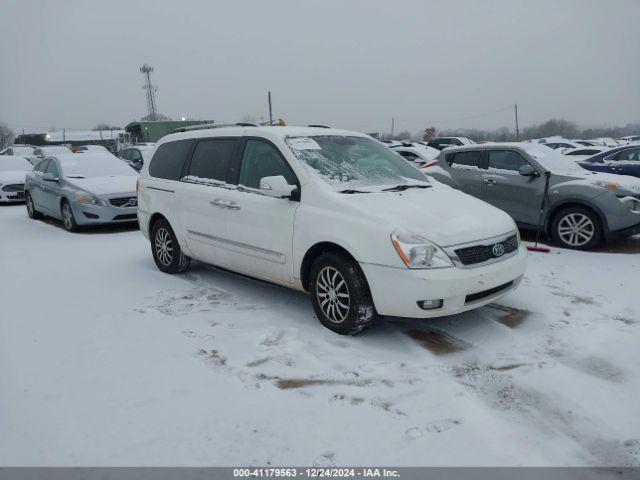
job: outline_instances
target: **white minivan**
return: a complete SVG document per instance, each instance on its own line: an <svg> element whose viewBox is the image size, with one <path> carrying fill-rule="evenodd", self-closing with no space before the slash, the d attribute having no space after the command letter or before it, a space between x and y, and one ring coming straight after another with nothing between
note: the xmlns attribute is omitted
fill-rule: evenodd
<svg viewBox="0 0 640 480"><path fill-rule="evenodd" d="M162 137L150 161L144 164L139 181L138 218L142 232L150 240L153 259L162 272L175 273L186 271L192 259L309 293L317 317L324 326L340 334L356 334L373 323L381 315L418 318L436 317L463 312L492 302L518 287L525 270L526 254L513 220L505 213L481 201L429 179L381 143L361 133L319 127L240 126L192 129Z"/></svg>

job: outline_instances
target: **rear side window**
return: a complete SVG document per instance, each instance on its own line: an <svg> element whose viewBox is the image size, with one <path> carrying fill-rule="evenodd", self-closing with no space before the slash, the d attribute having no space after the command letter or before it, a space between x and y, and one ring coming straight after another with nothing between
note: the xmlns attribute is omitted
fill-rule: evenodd
<svg viewBox="0 0 640 480"><path fill-rule="evenodd" d="M181 173L187 156L193 143L192 139L169 142L165 143L159 146L153 157L149 166L149 174L154 177L171 180L179 180L181 177Z"/></svg>
<svg viewBox="0 0 640 480"><path fill-rule="evenodd" d="M470 151L468 152L461 152L447 155L447 159L450 166L455 167L459 166L464 167L480 167L481 160L482 156L482 152L478 151Z"/></svg>
<svg viewBox="0 0 640 480"><path fill-rule="evenodd" d="M238 144L238 139L209 139L199 141L194 152L189 169L188 175L200 178L220 181L230 183L234 181L236 173L235 158L236 149Z"/></svg>

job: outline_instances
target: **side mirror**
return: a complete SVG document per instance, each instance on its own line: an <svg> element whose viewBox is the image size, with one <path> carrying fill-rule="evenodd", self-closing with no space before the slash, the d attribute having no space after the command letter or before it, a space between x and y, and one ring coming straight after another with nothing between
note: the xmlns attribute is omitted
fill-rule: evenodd
<svg viewBox="0 0 640 480"><path fill-rule="evenodd" d="M265 195L277 198L291 198L292 194L297 188L295 185L289 185L284 176L279 175L275 176L263 177L260 181L260 190L262 190Z"/></svg>
<svg viewBox="0 0 640 480"><path fill-rule="evenodd" d="M530 164L526 164L526 165L521 166L519 170L519 174L523 176L533 177L537 177L540 175L538 171L531 165Z"/></svg>
<svg viewBox="0 0 640 480"><path fill-rule="evenodd" d="M42 178L44 181L55 182L59 181L59 178L55 176L51 173L44 173L42 177Z"/></svg>

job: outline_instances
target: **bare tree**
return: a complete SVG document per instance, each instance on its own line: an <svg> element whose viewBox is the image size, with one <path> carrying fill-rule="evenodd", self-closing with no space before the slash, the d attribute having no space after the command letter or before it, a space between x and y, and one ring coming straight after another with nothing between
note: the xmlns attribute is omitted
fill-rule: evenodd
<svg viewBox="0 0 640 480"><path fill-rule="evenodd" d="M14 133L4 122L0 122L0 149L3 149L11 145L15 137Z"/></svg>

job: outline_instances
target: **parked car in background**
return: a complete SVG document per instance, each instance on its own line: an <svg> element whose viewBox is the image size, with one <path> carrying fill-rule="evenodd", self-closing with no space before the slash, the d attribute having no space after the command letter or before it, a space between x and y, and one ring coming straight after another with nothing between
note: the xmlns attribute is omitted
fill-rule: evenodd
<svg viewBox="0 0 640 480"><path fill-rule="evenodd" d="M427 146L440 150L449 147L454 146L469 145L475 143L468 138L464 137L438 137L431 139L427 142Z"/></svg>
<svg viewBox="0 0 640 480"><path fill-rule="evenodd" d="M509 213L518 224L526 228L539 229L551 235L555 242L562 247L577 249L590 249L595 247L603 240L640 233L640 181L619 176L589 172L565 156L544 146L527 143L495 143L455 148L440 153L437 165L422 170L437 180L487 202Z"/></svg>
<svg viewBox="0 0 640 480"><path fill-rule="evenodd" d="M33 170L33 165L21 156L9 155L0 155L0 202L3 203L24 201L24 193L25 179L27 172Z"/></svg>
<svg viewBox="0 0 640 480"><path fill-rule="evenodd" d="M257 126L212 128L175 133L162 137L151 160L143 166L139 184L139 225L151 244L151 252L158 268L167 274L186 271L191 258L308 293L318 319L326 327L339 334L356 334L374 322L379 315L425 318L453 314L493 302L518 286L524 272L526 252L520 243L515 223L503 211L431 181L384 145L364 134L327 128Z"/></svg>
<svg viewBox="0 0 640 480"><path fill-rule="evenodd" d="M610 150L609 148L605 147L587 147L581 146L581 147L566 149L562 149L561 152L564 155L569 157L575 161L580 161L590 157L597 154Z"/></svg>
<svg viewBox="0 0 640 480"><path fill-rule="evenodd" d="M136 189L137 173L130 167L112 155L94 154L89 153L75 154L69 153L46 157L33 171L27 174L25 186L25 196L29 218L35 218L45 215L62 220L65 228L70 231L76 231L79 226L110 223L133 222L137 220L137 202Z"/></svg>
<svg viewBox="0 0 640 480"><path fill-rule="evenodd" d="M42 146L34 148L33 154L34 158L29 160L36 165L43 159L48 156L55 155L72 153L68 147L64 146Z"/></svg>
<svg viewBox="0 0 640 480"><path fill-rule="evenodd" d="M640 178L640 145L628 145L607 150L585 159L578 164L584 168L590 171L632 176Z"/></svg>
<svg viewBox="0 0 640 480"><path fill-rule="evenodd" d="M421 166L433 161L436 159L440 152L439 150L422 144L405 143L395 146L391 146L390 149L417 166Z"/></svg>
<svg viewBox="0 0 640 480"><path fill-rule="evenodd" d="M149 155L153 153L154 144L146 144L142 145L138 145L129 147L124 149L119 152L118 156L132 166L135 170L140 171L144 163L149 160Z"/></svg>

